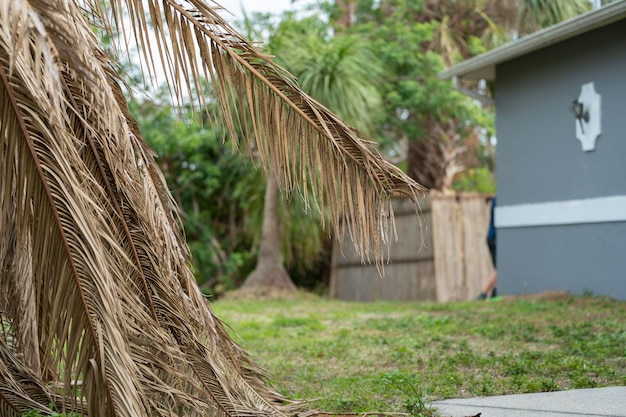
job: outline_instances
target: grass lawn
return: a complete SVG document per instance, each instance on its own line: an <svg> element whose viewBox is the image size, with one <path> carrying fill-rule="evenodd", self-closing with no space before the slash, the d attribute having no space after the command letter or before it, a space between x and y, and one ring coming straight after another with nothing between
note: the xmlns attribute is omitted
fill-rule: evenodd
<svg viewBox="0 0 626 417"><path fill-rule="evenodd" d="M599 297L573 297L565 295L548 295L530 298L504 298L499 302L415 303L378 302L374 303L350 303L304 295L295 300L255 301L228 298L211 303L216 314L232 327L231 334L252 356L257 363L271 373L270 382L278 391L291 398L318 399L310 404L310 408L335 413L358 412L409 413L415 415L430 415L423 403L437 399L468 397L626 385L626 303Z"/></svg>

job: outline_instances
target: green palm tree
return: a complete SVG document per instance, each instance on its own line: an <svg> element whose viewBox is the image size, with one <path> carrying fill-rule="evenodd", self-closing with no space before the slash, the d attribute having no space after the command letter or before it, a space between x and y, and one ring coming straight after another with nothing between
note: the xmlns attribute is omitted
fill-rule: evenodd
<svg viewBox="0 0 626 417"><path fill-rule="evenodd" d="M449 1L427 0L424 5L422 17L425 21L438 21L439 25L430 48L440 53L446 65L451 65L468 58L482 49L472 50L472 39L480 39L483 48L490 49L502 45L516 37L520 37L578 15L589 10L591 6L589 0L473 0ZM427 137L423 140L409 142L408 163L411 177L433 188L451 188L454 174L465 169L462 159L468 148L468 141L442 141L441 137L448 138L456 136L442 132L454 132L458 127L458 122L442 123L430 118ZM471 140L477 141L475 135L471 135ZM492 152L493 148L487 147Z"/></svg>
<svg viewBox="0 0 626 417"><path fill-rule="evenodd" d="M510 41L515 37L520 37L576 16L592 9L589 0L472 0L450 1L427 0L419 17L419 21L439 21L439 28L431 46L442 55L446 64L451 65L472 56L475 52L470 45L470 39L475 38L481 39L485 48L490 49Z"/></svg>
<svg viewBox="0 0 626 417"><path fill-rule="evenodd" d="M380 73L380 64L362 39L352 35L329 35L327 24L314 17L300 20L288 15L274 31L268 42L268 49L276 58L277 63L294 75L298 80L300 88L346 121L368 133L373 131L375 120L381 99L378 91L375 87ZM276 291L292 291L296 289L284 266L281 251L282 227L287 225L279 215L281 202L278 185L273 175L269 175L265 190L263 222L258 260L255 269L245 281L243 288L269 288ZM318 231L315 235L298 236L299 240L315 240L318 244L313 247L320 251L323 244L322 234ZM300 190L303 198L308 196L308 190Z"/></svg>
<svg viewBox="0 0 626 417"><path fill-rule="evenodd" d="M356 0L336 0L336 9L353 15L348 17L341 15L337 20L341 22L374 22L376 30L384 33L399 27L395 40L390 38L387 50L414 48L414 56L420 54L424 56L433 51L438 53L445 65L450 65L519 37L577 15L592 8L588 0L383 0L379 2L371 2ZM455 175L465 169L465 162L471 142L478 143L477 133L460 136L459 132L467 129L467 120L457 120L440 106L432 111L425 112L421 109L413 109L405 112L401 121L394 108L390 109L390 126L395 121L402 129L392 132L392 136L403 140L410 128L405 121L420 125L422 137L413 136L408 139L407 162L409 176L429 188L440 189L450 188ZM442 68L427 68L431 73L416 74L416 67L400 65L398 73L388 74L388 79L403 80L410 78L427 86ZM419 24L431 25L436 28L432 37L427 41L420 39L406 45L405 31ZM395 96L402 93L394 82L388 82L390 93ZM412 90L407 93L406 102L412 102Z"/></svg>
<svg viewBox="0 0 626 417"><path fill-rule="evenodd" d="M252 119L242 136L251 140L265 168L281 166L280 185L291 190L307 177L313 192L338 225L340 216L360 247L382 242L390 193L400 189L413 199L421 188L383 160L351 128L302 91L291 77L241 37L216 12L216 6L200 0L111 0L105 2L70 0L13 0L0 5L0 260L0 415L15 416L32 409L46 413L51 402L59 410L95 416L236 415L284 415L283 398L264 383L261 373L227 334L198 289L188 263L188 251L176 218L175 205L149 150L128 110L113 60L105 53L92 29L100 26L111 32L122 32L139 45L146 70L154 72L153 61L164 63L172 92L180 98L199 90L203 77L211 78L228 127L234 130L234 117L226 111L234 100L241 116ZM153 27L155 43L148 41Z"/></svg>

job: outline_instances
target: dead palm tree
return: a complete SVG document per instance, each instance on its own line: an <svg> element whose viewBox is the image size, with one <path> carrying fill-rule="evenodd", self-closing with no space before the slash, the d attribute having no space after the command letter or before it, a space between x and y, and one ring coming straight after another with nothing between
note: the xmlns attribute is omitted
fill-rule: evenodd
<svg viewBox="0 0 626 417"><path fill-rule="evenodd" d="M301 186L302 179L309 178L317 199L310 204L329 209L340 231L347 230L364 253L384 242L389 221L389 196L400 189L413 199L421 188L392 166L385 163L371 147L325 108L301 92L291 77L254 48L216 14L216 7L201 0L108 0L106 11L99 0L13 0L0 2L0 309L2 329L0 340L0 416L15 416L35 408L45 414L51 402L57 409L95 416L213 415L217 416L282 415L284 407L243 351L230 338L199 292L188 264L188 252L176 218L174 205L149 150L127 109L113 61L103 51L92 29L94 25L125 34L124 39L134 39L140 47L148 70L154 60L164 62L174 95L198 90L202 77L211 78L229 128L236 126L228 111L231 100L237 103L240 115L253 121L242 133L252 142L265 167L282 167L276 181L289 190ZM149 44L150 26L154 31L156 43Z"/></svg>

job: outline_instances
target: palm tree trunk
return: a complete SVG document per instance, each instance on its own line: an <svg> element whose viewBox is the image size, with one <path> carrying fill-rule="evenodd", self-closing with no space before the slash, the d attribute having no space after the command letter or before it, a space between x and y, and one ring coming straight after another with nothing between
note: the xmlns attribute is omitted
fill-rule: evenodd
<svg viewBox="0 0 626 417"><path fill-rule="evenodd" d="M279 187L273 173L270 173L267 182L264 200L264 210L263 217L262 234L258 259L255 269L243 284L242 288L263 288L280 291L295 291L296 287L287 272L283 264L281 253L281 229L278 218Z"/></svg>
<svg viewBox="0 0 626 417"><path fill-rule="evenodd" d="M428 136L419 140L409 141L407 154L408 170L409 176L429 189L444 190L451 189L455 176L464 169L463 159L467 153L467 148L463 138L456 133L456 123L451 123L444 125L429 119L426 125Z"/></svg>
<svg viewBox="0 0 626 417"><path fill-rule="evenodd" d="M350 27L353 20L354 10L356 6L356 1L352 0L338 0L337 3L341 11L339 18L334 23L340 28L344 29Z"/></svg>

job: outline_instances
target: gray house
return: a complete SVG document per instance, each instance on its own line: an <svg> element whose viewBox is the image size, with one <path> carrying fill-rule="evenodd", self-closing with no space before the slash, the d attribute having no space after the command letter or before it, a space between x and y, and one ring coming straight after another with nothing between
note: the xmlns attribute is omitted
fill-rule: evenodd
<svg viewBox="0 0 626 417"><path fill-rule="evenodd" d="M486 79L495 82L498 203L495 216L498 238L498 291L505 294L535 293L550 290L567 290L577 294L589 292L626 300L626 1L618 1L463 62L444 71L440 77L455 79L460 87L460 79Z"/></svg>

